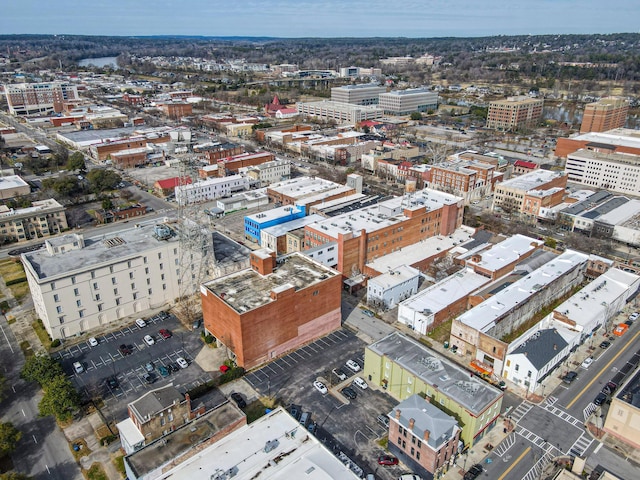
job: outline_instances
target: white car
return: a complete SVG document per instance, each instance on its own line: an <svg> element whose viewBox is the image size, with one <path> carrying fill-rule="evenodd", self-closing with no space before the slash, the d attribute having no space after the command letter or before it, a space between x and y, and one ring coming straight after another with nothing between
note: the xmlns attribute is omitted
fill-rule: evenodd
<svg viewBox="0 0 640 480"><path fill-rule="evenodd" d="M76 373L82 373L84 372L84 368L82 364L79 362L74 362L73 365L73 367Z"/></svg>
<svg viewBox="0 0 640 480"><path fill-rule="evenodd" d="M361 368L358 363L350 359L351 360L347 360L346 365L348 368L354 372L357 372L361 370Z"/></svg>
<svg viewBox="0 0 640 480"><path fill-rule="evenodd" d="M313 384L316 389L323 395L329 392L327 388L322 382L318 381L314 381Z"/></svg>
<svg viewBox="0 0 640 480"><path fill-rule="evenodd" d="M593 362L594 361L592 357L588 357L582 362L581 367L585 369L588 369L589 367Z"/></svg>
<svg viewBox="0 0 640 480"><path fill-rule="evenodd" d="M185 369L189 366L187 361L183 358L182 357L178 357L176 360L176 361L181 368Z"/></svg>
<svg viewBox="0 0 640 480"><path fill-rule="evenodd" d="M353 381L353 383L359 387L364 390L368 388L368 386L366 382L363 378L359 377L355 377Z"/></svg>
<svg viewBox="0 0 640 480"><path fill-rule="evenodd" d="M150 346L155 344L155 342L154 338L150 335L145 335L144 338L145 343Z"/></svg>
<svg viewBox="0 0 640 480"><path fill-rule="evenodd" d="M147 324L146 323L142 318L137 318L135 322L136 324L139 328L143 328L146 327Z"/></svg>
<svg viewBox="0 0 640 480"><path fill-rule="evenodd" d="M627 318L632 321L633 321L637 320L640 316L640 313L636 312L634 312Z"/></svg>
<svg viewBox="0 0 640 480"><path fill-rule="evenodd" d="M88 341L91 347L94 347L98 345L98 340L94 337L90 337Z"/></svg>

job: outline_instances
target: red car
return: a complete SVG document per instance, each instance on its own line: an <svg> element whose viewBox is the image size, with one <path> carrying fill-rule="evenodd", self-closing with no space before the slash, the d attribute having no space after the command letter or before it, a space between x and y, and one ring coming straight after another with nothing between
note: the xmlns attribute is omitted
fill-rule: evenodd
<svg viewBox="0 0 640 480"><path fill-rule="evenodd" d="M398 460L396 457L389 455L382 455L378 457L378 464L387 466L391 466L398 465Z"/></svg>
<svg viewBox="0 0 640 480"><path fill-rule="evenodd" d="M166 329L162 329L158 331L160 335L163 339L167 339L171 337L172 335L170 331Z"/></svg>

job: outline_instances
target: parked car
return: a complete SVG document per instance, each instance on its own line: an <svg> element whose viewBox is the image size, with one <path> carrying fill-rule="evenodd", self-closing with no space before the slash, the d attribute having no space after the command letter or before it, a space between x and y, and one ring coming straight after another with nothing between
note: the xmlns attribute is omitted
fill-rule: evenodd
<svg viewBox="0 0 640 480"><path fill-rule="evenodd" d="M603 341L600 345L599 344L600 348L604 349L608 348L611 344L612 343L608 341Z"/></svg>
<svg viewBox="0 0 640 480"><path fill-rule="evenodd" d="M171 338L172 334L168 329L160 329L159 332L160 336L164 339L168 339Z"/></svg>
<svg viewBox="0 0 640 480"><path fill-rule="evenodd" d="M483 473L483 469L482 465L478 464L474 464L464 475L464 480L473 480Z"/></svg>
<svg viewBox="0 0 640 480"><path fill-rule="evenodd" d="M605 393L601 392L600 392L593 401L593 404L597 406L599 406L603 404L606 400L607 399L607 395Z"/></svg>
<svg viewBox="0 0 640 480"><path fill-rule="evenodd" d="M391 455L382 455L378 457L378 464L380 465L391 466L398 465L398 458L395 457Z"/></svg>
<svg viewBox="0 0 640 480"><path fill-rule="evenodd" d="M238 392L234 392L230 395L233 401L237 404L237 406L242 409L246 407L246 403L241 394L237 393Z"/></svg>
<svg viewBox="0 0 640 480"><path fill-rule="evenodd" d="M132 352L131 348L125 344L121 344L119 347L119 351L123 357L131 354Z"/></svg>
<svg viewBox="0 0 640 480"><path fill-rule="evenodd" d="M162 377L166 377L168 376L170 372L169 371L165 366L161 365L156 368Z"/></svg>
<svg viewBox="0 0 640 480"><path fill-rule="evenodd" d="M139 328L143 328L146 327L146 322L141 318L137 318L135 322L136 324Z"/></svg>
<svg viewBox="0 0 640 480"><path fill-rule="evenodd" d="M318 426L316 422L315 421L311 421L313 422L310 422L307 428L307 429L310 433L314 434L317 432Z"/></svg>
<svg viewBox="0 0 640 480"><path fill-rule="evenodd" d="M116 376L112 376L108 378L107 377L106 383L111 390L115 389L119 387L119 381L118 381Z"/></svg>
<svg viewBox="0 0 640 480"><path fill-rule="evenodd" d="M399 477L398 476L398 480L422 480L421 477L415 474L404 474Z"/></svg>
<svg viewBox="0 0 640 480"><path fill-rule="evenodd" d="M346 365L348 368L354 372L357 372L361 370L361 368L359 364L353 360L349 359L348 361L347 359Z"/></svg>
<svg viewBox="0 0 640 480"><path fill-rule="evenodd" d="M149 335L145 335L144 337L144 341L147 345L151 346L155 344L155 341L153 337Z"/></svg>
<svg viewBox="0 0 640 480"><path fill-rule="evenodd" d="M187 361L182 357L178 357L176 360L176 362L180 367L184 369L188 367L189 365Z"/></svg>
<svg viewBox="0 0 640 480"><path fill-rule="evenodd" d="M144 381L148 384L151 384L155 382L156 380L156 378L154 374L152 373L145 373L143 376Z"/></svg>
<svg viewBox="0 0 640 480"><path fill-rule="evenodd" d="M353 383L359 387L364 390L368 388L368 386L365 380L360 377L355 377L353 381Z"/></svg>
<svg viewBox="0 0 640 480"><path fill-rule="evenodd" d="M332 371L341 381L346 380L347 376L347 375L342 368L337 368L339 369L333 369Z"/></svg>
<svg viewBox="0 0 640 480"><path fill-rule="evenodd" d="M82 364L79 362L74 362L73 365L74 370L76 374L82 373L84 372L84 368Z"/></svg>
<svg viewBox="0 0 640 480"><path fill-rule="evenodd" d="M90 346L93 347L97 346L99 342L98 341L95 337L90 337L88 341Z"/></svg>
<svg viewBox="0 0 640 480"><path fill-rule="evenodd" d="M345 397L346 397L352 400L356 398L357 397L357 393L353 389L349 387L346 387L341 390L341 391Z"/></svg>
<svg viewBox="0 0 640 480"><path fill-rule="evenodd" d="M303 412L300 418L299 422L306 428L307 428L309 423L311 420L311 412Z"/></svg>
<svg viewBox="0 0 640 480"><path fill-rule="evenodd" d="M381 414L377 416L377 418L378 422L385 426L387 429L389 426L389 419L387 415L388 414L382 413Z"/></svg>
<svg viewBox="0 0 640 480"><path fill-rule="evenodd" d="M592 357L588 357L582 362L581 367L585 369L588 369L589 367L593 362L593 358Z"/></svg>
<svg viewBox="0 0 640 480"><path fill-rule="evenodd" d="M611 381L610 381L603 387L602 392L608 395L611 395L617 388L617 384Z"/></svg>
<svg viewBox="0 0 640 480"><path fill-rule="evenodd" d="M148 372L152 372L155 370L155 366L154 366L153 362L149 362L145 364L145 370Z"/></svg>
<svg viewBox="0 0 640 480"><path fill-rule="evenodd" d="M567 374L562 377L562 381L567 384L569 384L573 382L577 377L578 376L577 372L573 371L568 371Z"/></svg>
<svg viewBox="0 0 640 480"><path fill-rule="evenodd" d="M172 362L167 364L167 368L171 374L179 371L180 369L180 367L177 362Z"/></svg>
<svg viewBox="0 0 640 480"><path fill-rule="evenodd" d="M640 318L640 312L633 312L628 318L628 320L632 321L632 322Z"/></svg>
<svg viewBox="0 0 640 480"><path fill-rule="evenodd" d="M364 309L362 311L366 316L373 317L375 316L375 313L370 310Z"/></svg>
<svg viewBox="0 0 640 480"><path fill-rule="evenodd" d="M329 392L327 388L322 382L318 381L314 381L313 384L316 389L323 395Z"/></svg>
<svg viewBox="0 0 640 480"><path fill-rule="evenodd" d="M290 414L291 414L298 422L300 418L302 413L301 408L300 406L293 404L292 404L289 409Z"/></svg>
<svg viewBox="0 0 640 480"><path fill-rule="evenodd" d="M633 325L633 321L632 320L628 320L623 323L629 327Z"/></svg>

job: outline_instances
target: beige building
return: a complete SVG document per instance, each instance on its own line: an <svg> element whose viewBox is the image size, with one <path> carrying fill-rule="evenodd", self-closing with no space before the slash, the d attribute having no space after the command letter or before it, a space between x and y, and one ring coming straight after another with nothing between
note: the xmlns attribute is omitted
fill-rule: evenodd
<svg viewBox="0 0 640 480"><path fill-rule="evenodd" d="M338 123L357 123L366 120L381 119L385 112L380 108L374 105L357 105L332 101L319 101L306 103L299 102L297 105L298 113L307 116L319 117L325 121L334 121Z"/></svg>
<svg viewBox="0 0 640 480"><path fill-rule="evenodd" d="M615 97L606 97L596 102L588 104L585 107L582 123L581 124L580 133L595 132L603 132L618 128L624 127L626 122L629 104L626 99Z"/></svg>
<svg viewBox="0 0 640 480"><path fill-rule="evenodd" d="M0 200L4 200L24 195L28 195L31 191L29 184L17 175L9 175L7 176L0 177Z"/></svg>
<svg viewBox="0 0 640 480"><path fill-rule="evenodd" d="M499 130L515 130L519 128L533 127L542 119L543 100L524 96L519 96L491 102L490 101L486 125L487 127Z"/></svg>
<svg viewBox="0 0 640 480"><path fill-rule="evenodd" d="M515 177L495 185L492 210L501 209L506 212L516 214L525 212L528 208L525 202L527 198L527 193L533 191L545 191L557 188L564 190L566 188L568 176L563 172L553 171L538 169L527 174Z"/></svg>
<svg viewBox="0 0 640 480"><path fill-rule="evenodd" d="M181 261L177 227L164 225L150 225L121 231L107 236L100 236L85 240L81 234L71 234L46 240L44 249L23 254L21 259L24 266L36 313L52 339L72 337L127 317L141 316L143 312L168 305L186 291L195 291L199 286L192 272L201 258L194 258L192 263Z"/></svg>
<svg viewBox="0 0 640 480"><path fill-rule="evenodd" d="M379 95L386 92L386 88L375 83L368 84L347 85L338 87L333 87L331 90L331 101L333 102L346 103L358 105L377 105L379 102Z"/></svg>
<svg viewBox="0 0 640 480"><path fill-rule="evenodd" d="M19 242L56 234L66 230L68 226L65 212L65 208L53 199L32 202L32 207L13 210L4 205L0 205L0 239L4 242L11 241L15 241Z"/></svg>
<svg viewBox="0 0 640 480"><path fill-rule="evenodd" d="M618 390L611 398L611 403L604 424L604 431L608 434L625 443L637 449L640 449L640 407L637 403L637 392L640 385L640 372L638 372L628 381L622 385L618 385Z"/></svg>

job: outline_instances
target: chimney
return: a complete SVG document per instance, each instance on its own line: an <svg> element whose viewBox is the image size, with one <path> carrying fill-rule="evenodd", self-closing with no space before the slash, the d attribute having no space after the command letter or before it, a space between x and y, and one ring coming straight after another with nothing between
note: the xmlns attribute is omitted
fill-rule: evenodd
<svg viewBox="0 0 640 480"><path fill-rule="evenodd" d="M401 411L400 409L396 409L395 416L396 419L399 420L401 416Z"/></svg>
<svg viewBox="0 0 640 480"><path fill-rule="evenodd" d="M430 434L429 430L425 430L424 432L423 439L426 443L429 439Z"/></svg>
<svg viewBox="0 0 640 480"><path fill-rule="evenodd" d="M409 423L409 430L413 430L414 424L415 424L415 420L414 418L410 418Z"/></svg>
<svg viewBox="0 0 640 480"><path fill-rule="evenodd" d="M557 350L557 344L554 344L553 347L554 351Z"/></svg>

